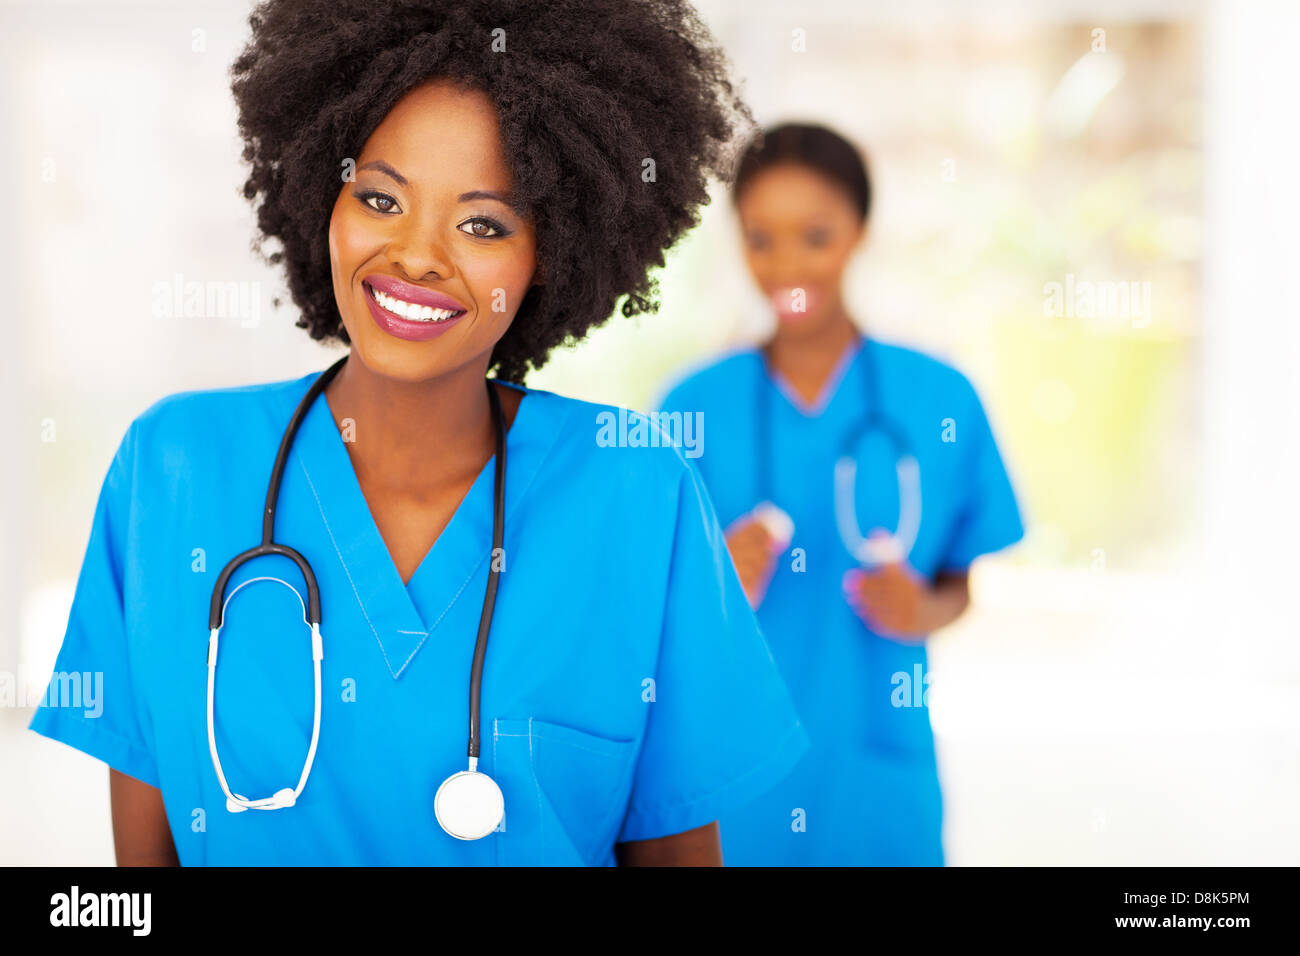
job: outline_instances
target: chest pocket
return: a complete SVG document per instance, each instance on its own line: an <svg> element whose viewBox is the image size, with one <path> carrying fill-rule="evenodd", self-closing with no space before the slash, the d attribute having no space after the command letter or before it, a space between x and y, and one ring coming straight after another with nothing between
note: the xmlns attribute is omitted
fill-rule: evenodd
<svg viewBox="0 0 1300 956"><path fill-rule="evenodd" d="M633 777L636 741L610 739L554 723L531 719L496 719L493 724L493 774L504 795L506 814L501 830L495 835L499 866L550 865L601 865L610 861L614 841L625 815Z"/></svg>

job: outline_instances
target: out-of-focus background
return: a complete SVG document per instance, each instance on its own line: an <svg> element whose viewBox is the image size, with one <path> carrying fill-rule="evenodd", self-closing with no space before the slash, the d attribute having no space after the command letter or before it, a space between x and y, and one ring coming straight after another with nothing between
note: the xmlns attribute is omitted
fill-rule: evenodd
<svg viewBox="0 0 1300 956"><path fill-rule="evenodd" d="M699 10L728 51L759 121L821 120L853 138L869 155L876 192L870 239L851 274L851 309L871 333L928 350L963 369L981 391L1030 524L1024 544L976 565L972 611L933 639L933 708L947 811L944 839L951 864L1295 864L1300 862L1300 631L1289 605L1300 480L1296 266L1300 184L1293 92L1300 88L1300 9L1288 2L1028 0L1022 3L698 0ZM221 0L62 2L0 0L0 180L9 185L0 261L6 289L0 396L12 424L0 504L0 864L112 863L105 766L29 731L19 688L41 693L60 642L100 483L127 423L158 397L180 390L284 379L324 367L334 356L270 305L282 283L254 258L227 69L246 36L247 3ZM746 279L728 195L719 189L698 230L675 250L661 274L661 314L612 322L528 380L528 385L645 409L673 374L719 350L764 336L772 320ZM155 314L186 283L232 283L234 307L222 315Z"/></svg>

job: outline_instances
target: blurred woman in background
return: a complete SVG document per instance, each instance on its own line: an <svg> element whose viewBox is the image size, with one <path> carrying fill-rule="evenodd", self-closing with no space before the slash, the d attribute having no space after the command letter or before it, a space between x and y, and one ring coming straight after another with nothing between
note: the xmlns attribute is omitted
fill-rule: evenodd
<svg viewBox="0 0 1300 956"><path fill-rule="evenodd" d="M724 860L730 865L847 864L942 865L942 804L928 705L927 635L953 622L968 606L968 569L975 558L1019 541L1023 531L1016 500L980 400L963 374L931 356L866 335L844 306L843 273L866 235L872 188L862 157L842 136L818 126L786 125L769 130L747 148L733 189L749 270L777 317L775 332L760 346L735 350L681 380L661 404L665 411L702 412L710 435L698 464L724 526L730 553L814 745L791 775L765 795L720 820Z"/></svg>

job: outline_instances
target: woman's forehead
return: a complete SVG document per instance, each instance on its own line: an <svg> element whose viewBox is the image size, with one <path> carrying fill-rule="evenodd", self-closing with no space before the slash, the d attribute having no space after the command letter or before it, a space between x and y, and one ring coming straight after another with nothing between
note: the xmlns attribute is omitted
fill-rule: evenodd
<svg viewBox="0 0 1300 956"><path fill-rule="evenodd" d="M509 171L500 137L498 115L490 98L482 91L460 87L448 81L435 81L419 86L404 95L369 136L358 159L358 167L381 161L413 185L435 187L443 185L459 189L471 180L475 189L506 191L509 186Z"/></svg>
<svg viewBox="0 0 1300 956"><path fill-rule="evenodd" d="M738 202L738 208L742 218L775 218L800 221L811 220L840 213L851 203L842 188L819 172L804 165L783 163L761 171L746 186Z"/></svg>

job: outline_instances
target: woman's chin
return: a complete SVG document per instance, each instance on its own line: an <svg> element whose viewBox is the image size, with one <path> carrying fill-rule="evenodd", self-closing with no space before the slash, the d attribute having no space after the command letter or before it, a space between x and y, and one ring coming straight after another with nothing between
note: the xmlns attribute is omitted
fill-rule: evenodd
<svg viewBox="0 0 1300 956"><path fill-rule="evenodd" d="M777 325L777 334L794 338L800 338L815 335L823 330L829 321L830 309L823 308L813 312L793 312L781 310L776 311Z"/></svg>
<svg viewBox="0 0 1300 956"><path fill-rule="evenodd" d="M423 381L436 376L447 364L446 357L431 349L418 347L422 343L412 343L370 330L359 336L351 335L351 351L371 374L396 381L409 382Z"/></svg>
<svg viewBox="0 0 1300 956"><path fill-rule="evenodd" d="M448 334L421 341L412 341L388 334L377 326L359 329L357 334L349 330L352 350L369 373L395 382L412 383L428 382L473 364L480 356L486 365L487 355L479 352L475 341L459 332L470 330L449 330ZM486 347L490 353L493 344Z"/></svg>

